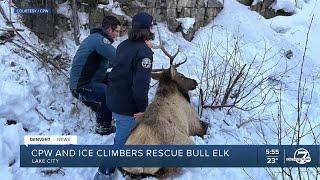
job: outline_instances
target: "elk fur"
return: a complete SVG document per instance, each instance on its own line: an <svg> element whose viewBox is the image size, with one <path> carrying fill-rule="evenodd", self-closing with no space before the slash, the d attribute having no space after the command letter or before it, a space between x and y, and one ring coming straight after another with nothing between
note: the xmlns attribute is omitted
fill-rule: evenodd
<svg viewBox="0 0 320 180"><path fill-rule="evenodd" d="M173 65L172 69L159 73L158 77L155 76L159 83L153 102L148 106L144 114L144 119L139 122L126 141L126 145L190 145L195 143L189 137L196 135L202 136L207 133L207 123L201 122L197 114L191 105L188 93L188 90L194 89L197 85L196 81L185 77L181 74L177 72ZM144 174L155 175L161 168L150 168L142 167L138 168L132 167L134 168L122 168L131 174ZM189 89L182 88L181 81L185 85L189 83ZM172 77L174 69L176 78Z"/></svg>

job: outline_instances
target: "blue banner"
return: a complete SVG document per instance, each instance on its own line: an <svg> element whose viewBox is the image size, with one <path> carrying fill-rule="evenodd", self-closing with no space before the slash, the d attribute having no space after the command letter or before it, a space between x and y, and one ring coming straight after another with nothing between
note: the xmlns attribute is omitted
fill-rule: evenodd
<svg viewBox="0 0 320 180"><path fill-rule="evenodd" d="M20 167L97 167L102 163L109 167L320 167L320 146L312 145L303 145L297 146L283 145L279 146L275 145L128 145L124 146L104 145L28 145L30 146L20 145Z"/></svg>
<svg viewBox="0 0 320 180"><path fill-rule="evenodd" d="M14 13L21 14L46 14L51 13L52 9L50 8L15 8L14 11Z"/></svg>

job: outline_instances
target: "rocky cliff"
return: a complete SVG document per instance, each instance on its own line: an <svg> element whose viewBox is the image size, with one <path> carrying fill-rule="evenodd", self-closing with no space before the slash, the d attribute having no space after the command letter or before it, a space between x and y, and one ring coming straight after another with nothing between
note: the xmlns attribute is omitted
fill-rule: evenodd
<svg viewBox="0 0 320 180"><path fill-rule="evenodd" d="M125 15L120 15L113 12L108 4L110 5L109 0L77 0L77 4L80 11L84 11L89 13L89 28L99 26L104 16L111 15L116 15L122 22L123 29L124 33L131 25L131 17L135 14L142 11L147 12L154 16L155 20L158 22L167 22L169 29L173 32L182 32L184 37L188 40L191 40L196 30L208 24L223 8L223 2L219 0L125 0L111 1L114 6L118 6L121 8ZM23 21L27 27L28 27L42 39L48 42L55 38L60 31L66 30L70 30L70 25L68 25L69 20L56 12L57 6L61 3L65 3L67 0L45 0L47 1L39 0L14 0L15 5L18 7L50 7L53 9L51 14L41 15L41 18L37 17L40 15L33 14L23 15ZM183 31L181 24L176 18L183 18L185 17L190 17L195 19L194 25L187 31Z"/></svg>

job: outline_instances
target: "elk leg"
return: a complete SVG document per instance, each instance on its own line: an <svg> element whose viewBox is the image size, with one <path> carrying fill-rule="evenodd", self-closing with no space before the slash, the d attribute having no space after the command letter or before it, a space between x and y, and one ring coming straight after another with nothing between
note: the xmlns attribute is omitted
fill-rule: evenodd
<svg viewBox="0 0 320 180"><path fill-rule="evenodd" d="M208 123L204 121L199 120L200 124L201 124L201 128L200 132L197 133L197 135L203 138L204 136L207 132L208 126L209 128L209 123Z"/></svg>
<svg viewBox="0 0 320 180"><path fill-rule="evenodd" d="M123 169L119 169L121 172L123 176L126 180L138 180L146 178L150 178L155 177L161 180L162 179L167 179L171 176L176 175L181 173L181 168L173 167L171 168L162 168L154 174L133 174L128 172Z"/></svg>
<svg viewBox="0 0 320 180"><path fill-rule="evenodd" d="M136 177L149 176L153 176L159 171L160 167L124 167L122 168L126 173L127 174L131 175L129 176L132 177Z"/></svg>
<svg viewBox="0 0 320 180"><path fill-rule="evenodd" d="M119 170L122 172L123 177L127 180L139 180L144 178L153 177L156 175L144 174L133 174L128 172L123 169Z"/></svg>
<svg viewBox="0 0 320 180"><path fill-rule="evenodd" d="M195 143L191 140L193 139L190 139L189 135L187 135L176 129L174 130L173 139L171 140L171 144L180 145L192 145Z"/></svg>
<svg viewBox="0 0 320 180"><path fill-rule="evenodd" d="M159 179L160 180L170 179L170 177L176 175L181 174L182 170L182 168L176 167L172 167L170 168L161 168L155 175L155 177Z"/></svg>
<svg viewBox="0 0 320 180"><path fill-rule="evenodd" d="M195 123L193 129L194 127L194 130L191 135L196 135L203 138L203 137L207 132L208 126L209 128L209 123L202 121L198 118L196 118Z"/></svg>

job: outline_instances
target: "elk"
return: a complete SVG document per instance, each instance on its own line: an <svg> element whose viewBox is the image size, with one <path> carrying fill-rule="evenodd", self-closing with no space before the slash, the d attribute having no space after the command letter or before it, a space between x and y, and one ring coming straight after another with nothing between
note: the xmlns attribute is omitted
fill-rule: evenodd
<svg viewBox="0 0 320 180"><path fill-rule="evenodd" d="M170 67L167 69L153 69L151 77L154 79L159 81L159 83L153 102L149 104L144 114L144 118L138 122L136 127L132 131L127 140L125 145L191 145L195 143L188 137L196 135L203 137L207 132L208 124L200 120L197 114L190 103L190 98L187 92L195 89L198 84L197 84L196 80L186 77L177 71L178 67L187 61L187 57L183 62L177 64L173 64L173 61L179 52L179 47L175 55L170 55L165 49L160 40L160 47L164 54L170 58ZM154 167L150 168L140 167L134 167L132 168L122 168L128 173L132 175L141 175L145 174L150 175L159 176L159 172L160 168ZM164 172L168 175L173 173L171 172L176 172L177 168L171 168ZM162 177L166 175L165 174L161 174Z"/></svg>

